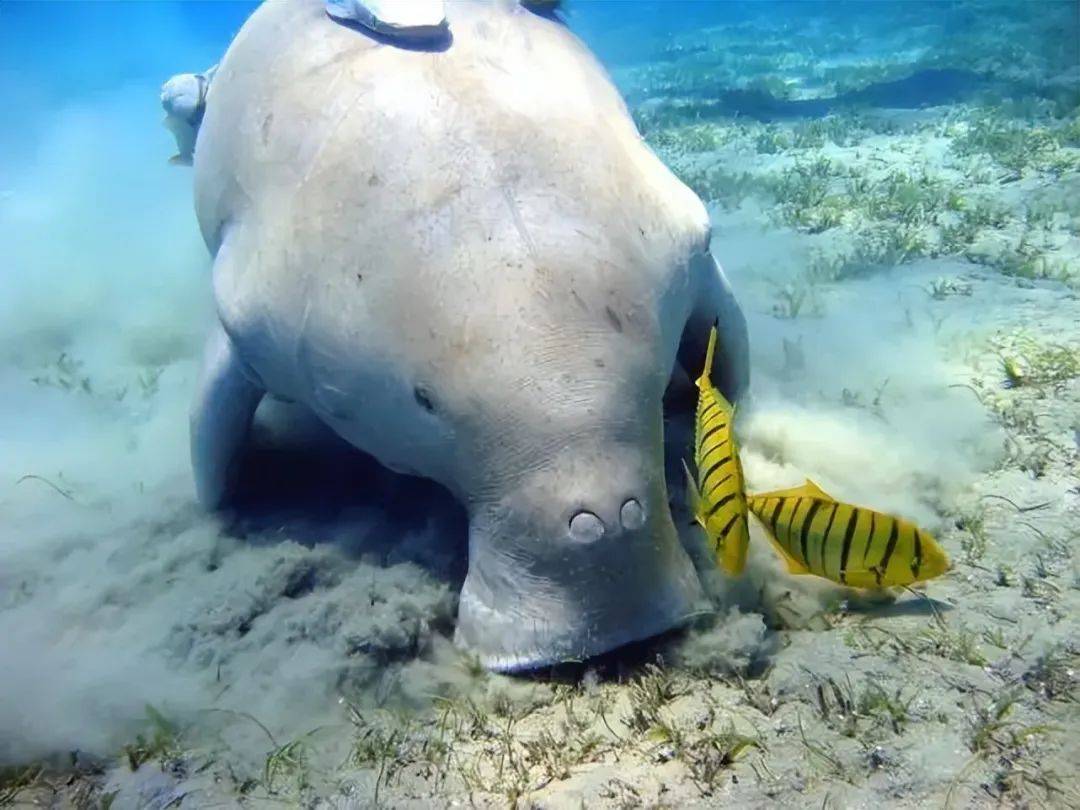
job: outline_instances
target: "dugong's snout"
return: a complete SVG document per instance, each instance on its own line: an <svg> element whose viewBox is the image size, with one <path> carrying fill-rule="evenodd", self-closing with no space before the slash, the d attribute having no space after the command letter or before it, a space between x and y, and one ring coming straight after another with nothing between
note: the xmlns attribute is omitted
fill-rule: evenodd
<svg viewBox="0 0 1080 810"><path fill-rule="evenodd" d="M680 543L670 514L660 458L638 465L596 464L595 456L583 471L573 458L546 465L495 501L471 510L469 572L460 597L456 641L477 655L488 669L518 671L587 658L682 625L701 607L702 593L697 574Z"/></svg>

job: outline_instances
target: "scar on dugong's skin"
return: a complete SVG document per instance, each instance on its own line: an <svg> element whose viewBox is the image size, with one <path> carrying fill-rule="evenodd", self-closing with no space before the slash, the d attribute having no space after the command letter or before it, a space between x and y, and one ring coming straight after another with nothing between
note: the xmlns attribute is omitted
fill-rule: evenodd
<svg viewBox="0 0 1080 810"><path fill-rule="evenodd" d="M452 45L440 50L398 48L330 20L321 0L279 0L261 5L239 32L220 65L200 128L194 162L197 215L214 262L213 283L220 323L211 336L191 417L192 456L198 496L211 509L225 503L232 491L235 462L259 400L268 393L304 404L339 435L392 469L433 478L449 489L467 509L470 522L468 572L460 598L456 638L489 668L511 671L591 656L684 623L701 599L700 583L674 529L664 479L662 401L670 379L699 373L710 326L718 321L721 340L712 379L730 400L740 396L748 382L746 326L725 277L709 252L710 228L704 205L647 149L610 79L584 46L561 24L507 2L446 2Z"/></svg>

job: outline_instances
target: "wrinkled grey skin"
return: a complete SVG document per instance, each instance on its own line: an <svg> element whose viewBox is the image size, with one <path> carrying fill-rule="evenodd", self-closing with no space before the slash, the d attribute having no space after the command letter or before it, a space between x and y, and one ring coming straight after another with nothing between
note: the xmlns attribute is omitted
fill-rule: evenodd
<svg viewBox="0 0 1080 810"><path fill-rule="evenodd" d="M591 656L679 625L698 607L701 588L670 517L663 467L662 399L681 347L696 377L710 324L719 321L721 343L713 378L732 399L747 387L746 323L710 250L706 209L645 146L603 68L565 28L513 4L447 2L453 44L439 52L407 50L378 42L327 18L322 0L281 0L261 6L238 34L218 70L195 156L196 207L203 235L215 258L213 280L221 327L211 336L192 416L192 456L201 502L215 508L230 495L234 464L257 403L266 392L304 404L343 438L392 469L439 480L466 506L470 520L468 572L460 598L457 639L489 668L511 672Z"/></svg>

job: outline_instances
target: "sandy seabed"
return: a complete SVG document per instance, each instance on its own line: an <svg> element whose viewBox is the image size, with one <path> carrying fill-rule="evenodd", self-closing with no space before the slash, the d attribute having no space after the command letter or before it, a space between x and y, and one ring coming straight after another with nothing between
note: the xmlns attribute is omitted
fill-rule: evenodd
<svg viewBox="0 0 1080 810"><path fill-rule="evenodd" d="M464 515L436 486L388 474L279 403L268 403L248 465L249 489L239 509L211 517L195 506L187 459L187 411L202 337L211 318L207 259L191 216L189 172L164 165L172 144L154 123L157 78L97 93L54 113L29 158L0 177L0 232L8 251L0 284L0 673L0 806L149 807L348 807L1079 806L1080 488L1080 61L1075 6L966 3L926 20L923 5L787 20L779 13L644 38L638 50L611 55L611 69L650 145L709 203L719 256L750 319L753 385L738 422L749 489L759 491L813 479L838 498L909 516L940 538L954 569L919 592L881 599L787 573L755 527L748 573L734 581L715 571L692 530L685 533L716 608L688 631L529 680L488 675L449 643L463 569ZM673 510L683 512L677 459L684 436L671 425ZM633 21L602 20L613 41L634 32Z"/></svg>

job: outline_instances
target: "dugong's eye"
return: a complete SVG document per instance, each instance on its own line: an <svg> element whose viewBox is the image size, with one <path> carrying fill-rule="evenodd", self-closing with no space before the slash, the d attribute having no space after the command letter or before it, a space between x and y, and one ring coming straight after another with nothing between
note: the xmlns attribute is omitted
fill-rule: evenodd
<svg viewBox="0 0 1080 810"><path fill-rule="evenodd" d="M425 387L421 385L414 386L414 397L419 405L429 413L435 414L436 409L434 399L430 391Z"/></svg>

